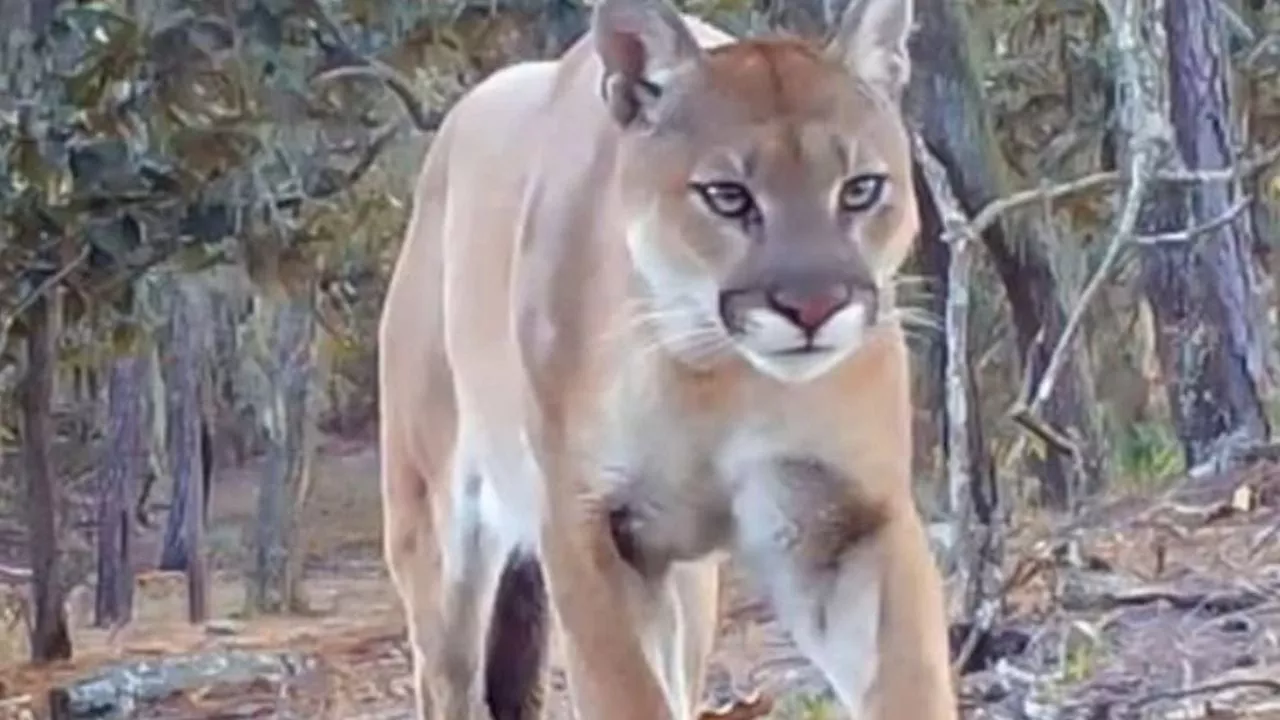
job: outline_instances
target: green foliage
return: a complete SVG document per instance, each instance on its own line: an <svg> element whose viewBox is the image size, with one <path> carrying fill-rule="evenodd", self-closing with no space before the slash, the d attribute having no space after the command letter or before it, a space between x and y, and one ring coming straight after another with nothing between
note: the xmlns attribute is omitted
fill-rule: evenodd
<svg viewBox="0 0 1280 720"><path fill-rule="evenodd" d="M346 39L345 8L327 9L316 2L156 0L132 17L119 2L62 3L52 24L38 35L15 31L2 38L0 102L0 354L23 329L21 315L34 297L59 285L68 289L65 322L75 323L90 315L116 329L135 322L132 282L151 267L167 262L184 271L196 271L217 263L244 257L265 281L309 279L320 255L351 234L331 217L350 209L326 206L362 176L396 133L401 115L378 79L356 72L341 80L318 82L315 78L336 68L367 67L369 49L391 47L398 36L385 27L411 27L402 4L379 15L354 2L352 15L374 25L358 28L361 42Z"/></svg>
<svg viewBox="0 0 1280 720"><path fill-rule="evenodd" d="M770 716L774 720L832 720L844 714L835 699L828 696L803 693L798 693L788 696L778 702L776 707Z"/></svg>
<svg viewBox="0 0 1280 720"><path fill-rule="evenodd" d="M1180 446L1168 423L1151 421L1135 423L1119 430L1118 437L1113 444L1113 464L1120 480L1131 482L1141 489L1149 489L1173 477L1182 469L1183 459Z"/></svg>

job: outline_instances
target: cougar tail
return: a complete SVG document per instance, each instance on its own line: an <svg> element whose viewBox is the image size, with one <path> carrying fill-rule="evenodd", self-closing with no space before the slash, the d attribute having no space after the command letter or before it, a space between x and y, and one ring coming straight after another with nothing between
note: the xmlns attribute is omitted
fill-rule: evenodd
<svg viewBox="0 0 1280 720"><path fill-rule="evenodd" d="M547 593L543 572L537 556L517 549L508 557L500 578L487 640L487 651L485 671L485 698L493 720L536 720L541 717L545 697L548 631Z"/></svg>

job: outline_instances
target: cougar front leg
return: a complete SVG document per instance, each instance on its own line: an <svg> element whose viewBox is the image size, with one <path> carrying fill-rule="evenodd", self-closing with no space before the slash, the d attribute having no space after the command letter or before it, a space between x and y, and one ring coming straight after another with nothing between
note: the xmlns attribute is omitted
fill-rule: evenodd
<svg viewBox="0 0 1280 720"><path fill-rule="evenodd" d="M484 701L483 664L484 643L502 564L508 550L480 515L481 475L460 455L451 476L429 507L419 507L411 517L406 517L406 508L387 508L389 537L399 537L400 546L388 548L392 575L405 608L413 654L417 708L421 720L491 720Z"/></svg>
<svg viewBox="0 0 1280 720"><path fill-rule="evenodd" d="M547 468L549 497L541 547L552 603L563 634L563 647L569 686L576 717L586 720L680 720L672 713L662 685L647 658L635 611L644 604L633 597L638 591L634 570L621 559L610 531L607 509L598 501L584 499L584 474L573 461L565 461L566 453L542 452L542 465Z"/></svg>
<svg viewBox="0 0 1280 720"><path fill-rule="evenodd" d="M712 558L676 563L658 561L643 545L643 538L629 533L630 526L619 517L626 514L615 511L611 516L611 526L615 542L633 571L624 573L628 606L646 658L662 686L673 718L690 718L695 716L704 686L706 663L713 647L718 619L719 563Z"/></svg>
<svg viewBox="0 0 1280 720"><path fill-rule="evenodd" d="M958 712L950 661L944 591L941 577L929 548L925 529L913 506L888 524L874 542L882 564L884 606L882 610L883 623L878 647L882 665L880 675L871 692L869 718L884 719L911 716L929 720L956 720Z"/></svg>
<svg viewBox="0 0 1280 720"><path fill-rule="evenodd" d="M741 533L739 551L755 583L767 594L779 618L803 654L821 670L855 720L955 720L956 711L950 673L941 585L920 523L909 498L880 498L875 501L859 496L851 481L819 462L781 462L774 472L751 479L737 503Z"/></svg>

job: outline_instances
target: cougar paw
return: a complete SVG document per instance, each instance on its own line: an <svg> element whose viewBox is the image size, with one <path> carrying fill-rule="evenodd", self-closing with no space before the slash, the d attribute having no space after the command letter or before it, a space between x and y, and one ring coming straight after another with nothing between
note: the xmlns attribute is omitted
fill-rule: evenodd
<svg viewBox="0 0 1280 720"><path fill-rule="evenodd" d="M716 708L703 709L698 716L698 720L754 720L767 717L773 710L772 700L757 691L745 698L738 698Z"/></svg>

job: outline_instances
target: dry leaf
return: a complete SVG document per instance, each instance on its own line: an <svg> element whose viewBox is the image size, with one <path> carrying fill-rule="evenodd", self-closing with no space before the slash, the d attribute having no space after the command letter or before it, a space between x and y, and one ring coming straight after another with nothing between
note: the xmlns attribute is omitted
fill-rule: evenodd
<svg viewBox="0 0 1280 720"><path fill-rule="evenodd" d="M1248 513L1256 507L1256 495L1251 486L1245 484L1240 486L1232 493L1231 504L1232 508L1242 513Z"/></svg>

